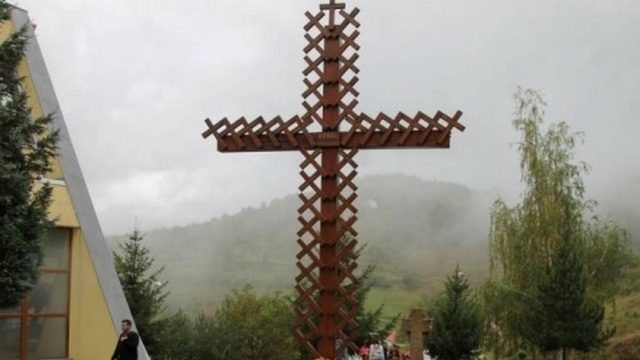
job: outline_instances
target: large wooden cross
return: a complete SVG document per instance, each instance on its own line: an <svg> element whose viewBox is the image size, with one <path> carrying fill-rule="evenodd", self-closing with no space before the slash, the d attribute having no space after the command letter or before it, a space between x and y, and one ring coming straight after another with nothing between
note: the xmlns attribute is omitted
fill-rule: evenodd
<svg viewBox="0 0 640 360"><path fill-rule="evenodd" d="M355 327L354 319L358 305L355 296L357 280L354 274L356 266L356 232L354 228L357 210L354 205L357 188L354 183L357 165L354 158L360 149L426 148L449 148L452 129L465 130L459 121L462 114L459 110L452 117L438 111L433 117L420 112L411 117L401 112L394 117L381 113L373 117L356 111L358 92L355 87L359 70L355 64L358 57L358 8L346 12L346 5L331 0L315 14L307 13L305 58L304 81L307 88L303 94L305 114L287 119L276 117L268 121L261 117L251 121L241 118L234 122L224 119L214 124L209 119L205 120L208 129L202 134L204 138L214 136L221 152L300 151L304 157L300 167L303 184L299 187L302 204L298 210L301 229L298 233L298 243L301 249L297 256L296 290L298 297L295 307L297 321L296 338L312 357L324 357L332 360L347 346L353 347L351 328Z"/></svg>

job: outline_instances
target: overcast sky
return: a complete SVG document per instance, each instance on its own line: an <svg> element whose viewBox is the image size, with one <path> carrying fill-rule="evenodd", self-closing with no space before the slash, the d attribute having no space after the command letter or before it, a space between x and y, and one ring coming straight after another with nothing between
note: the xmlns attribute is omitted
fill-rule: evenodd
<svg viewBox="0 0 640 360"><path fill-rule="evenodd" d="M310 0L170 0L18 0L37 25L37 35L105 234L122 233L132 228L135 216L144 229L202 221L296 191L299 154L218 154L213 141L200 138L206 116L212 119L282 115L287 117L301 113L303 27L305 10L316 10L318 1ZM378 151L359 154L361 174L398 172L459 183L481 190L517 195L519 183L518 161L513 144L518 138L510 125L513 109L511 96L518 85L541 90L548 104L547 122L567 121L573 129L586 132L586 145L579 149L579 158L593 165L588 181L594 190L615 186L640 186L640 140L640 0L360 0L347 3L360 8L360 110L368 113L404 111L408 113L462 110L467 132L455 135L449 151Z"/></svg>

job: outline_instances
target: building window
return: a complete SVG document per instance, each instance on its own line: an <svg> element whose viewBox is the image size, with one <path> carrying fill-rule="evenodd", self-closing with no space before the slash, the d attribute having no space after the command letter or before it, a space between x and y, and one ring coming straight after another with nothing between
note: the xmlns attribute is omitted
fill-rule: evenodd
<svg viewBox="0 0 640 360"><path fill-rule="evenodd" d="M71 229L55 228L50 231L46 245L40 280L31 292L22 302L20 306L12 309L0 309L0 360L45 359L66 358L68 350L68 335L70 274Z"/></svg>

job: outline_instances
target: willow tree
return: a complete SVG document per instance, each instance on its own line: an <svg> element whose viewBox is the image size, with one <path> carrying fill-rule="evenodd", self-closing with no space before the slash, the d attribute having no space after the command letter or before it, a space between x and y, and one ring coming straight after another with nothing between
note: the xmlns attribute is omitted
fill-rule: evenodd
<svg viewBox="0 0 640 360"><path fill-rule="evenodd" d="M599 302L612 300L617 291L618 278L630 262L628 239L625 232L613 222L601 220L593 214L596 203L586 198L583 177L589 171L588 164L576 160L574 154L575 145L582 140L582 134L572 132L565 122L550 125L545 131L543 124L545 103L537 91L519 89L514 95L515 109L514 127L521 137L518 146L520 161L521 178L524 188L519 204L510 207L503 199L496 200L491 211L490 238L490 280L484 289L486 311L489 315L487 325L487 345L499 355L512 355L521 347L528 346L523 334L528 334L526 314L538 286L544 278L556 250L562 242L568 240L563 234L570 233L575 240L575 249L583 263L588 296Z"/></svg>

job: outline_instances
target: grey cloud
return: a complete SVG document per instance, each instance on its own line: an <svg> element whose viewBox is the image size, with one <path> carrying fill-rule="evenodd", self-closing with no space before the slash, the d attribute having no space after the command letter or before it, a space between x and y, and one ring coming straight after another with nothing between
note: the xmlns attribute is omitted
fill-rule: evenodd
<svg viewBox="0 0 640 360"><path fill-rule="evenodd" d="M172 225L206 219L295 191L298 155L219 155L212 144L201 139L204 118L272 116L301 113L303 25L303 11L316 7L317 1L286 0L275 3L257 0L195 1L186 2L138 0L134 1L20 0L38 26L37 33L81 163L106 233L126 232L137 215L144 226ZM508 194L517 193L519 179L515 149L508 146L518 140L510 125L512 109L510 95L518 84L543 90L548 104L547 121L566 120L574 129L586 132L586 144L577 155L594 166L588 181L596 190L639 176L638 164L633 154L639 154L640 74L640 3L632 1L567 0L563 1L487 0L407 0L400 2L370 0L347 2L361 8L360 110L368 112L463 111L467 132L454 138L451 151L379 151L360 154L361 173L401 172L456 182L482 189L501 189Z"/></svg>

